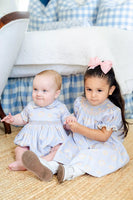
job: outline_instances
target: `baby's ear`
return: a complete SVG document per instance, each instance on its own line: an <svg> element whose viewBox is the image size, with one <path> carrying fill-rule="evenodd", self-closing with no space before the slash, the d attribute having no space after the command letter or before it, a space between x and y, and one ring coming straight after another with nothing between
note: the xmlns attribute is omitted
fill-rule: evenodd
<svg viewBox="0 0 133 200"><path fill-rule="evenodd" d="M109 95L112 95L116 87L114 85L112 86L111 87L109 91Z"/></svg>
<svg viewBox="0 0 133 200"><path fill-rule="evenodd" d="M61 90L57 90L55 95L55 99L59 97L58 96L60 95Z"/></svg>

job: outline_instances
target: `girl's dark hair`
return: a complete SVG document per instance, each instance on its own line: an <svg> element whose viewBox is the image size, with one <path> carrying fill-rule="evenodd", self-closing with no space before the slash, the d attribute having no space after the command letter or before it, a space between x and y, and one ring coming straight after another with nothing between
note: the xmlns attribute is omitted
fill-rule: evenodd
<svg viewBox="0 0 133 200"><path fill-rule="evenodd" d="M119 85L115 77L115 74L113 68L111 68L109 72L106 74L101 70L101 66L99 65L93 69L90 69L88 68L85 73L84 78L84 84L85 82L88 78L89 77L95 77L106 78L108 82L110 87L113 86L115 86L115 89L112 95L108 95L110 96L108 97L111 102L115 104L115 105L121 109L122 121L123 121L124 129L124 136L125 138L128 132L129 125L125 118L125 102L121 94L120 86Z"/></svg>

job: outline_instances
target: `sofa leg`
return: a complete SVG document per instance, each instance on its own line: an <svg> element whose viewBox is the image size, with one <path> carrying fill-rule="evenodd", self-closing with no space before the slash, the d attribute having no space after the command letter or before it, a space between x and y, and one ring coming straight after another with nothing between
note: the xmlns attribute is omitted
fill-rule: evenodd
<svg viewBox="0 0 133 200"><path fill-rule="evenodd" d="M3 122L4 126L5 134L8 134L6 133L10 134L11 133L11 129L10 124ZM2 119L6 116L2 108L1 103L0 104L0 118Z"/></svg>

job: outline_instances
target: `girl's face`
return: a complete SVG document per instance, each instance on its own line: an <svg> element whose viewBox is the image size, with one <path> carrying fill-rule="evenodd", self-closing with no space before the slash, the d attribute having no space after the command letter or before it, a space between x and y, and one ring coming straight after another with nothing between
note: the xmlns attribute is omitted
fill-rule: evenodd
<svg viewBox="0 0 133 200"><path fill-rule="evenodd" d="M85 95L87 99L92 106L96 106L101 104L107 99L110 94L111 96L115 88L115 86L113 86L110 88L108 83L107 80L108 79L97 77L90 77L86 79L85 84Z"/></svg>
<svg viewBox="0 0 133 200"><path fill-rule="evenodd" d="M60 90L57 90L57 86L55 82L53 77L51 76L43 76L39 75L35 77L33 81L33 88L32 97L35 104L41 107L44 107L49 105L52 104L55 99L59 96L60 92Z"/></svg>

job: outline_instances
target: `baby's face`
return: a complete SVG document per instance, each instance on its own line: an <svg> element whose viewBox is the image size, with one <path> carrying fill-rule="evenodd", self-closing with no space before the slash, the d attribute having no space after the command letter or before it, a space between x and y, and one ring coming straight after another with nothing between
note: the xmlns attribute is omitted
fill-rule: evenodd
<svg viewBox="0 0 133 200"><path fill-rule="evenodd" d="M32 96L33 100L37 106L44 107L49 105L53 103L53 101L57 98L59 94L59 90L57 90L57 86L52 76L43 76L39 75L35 77L33 81L33 89Z"/></svg>

